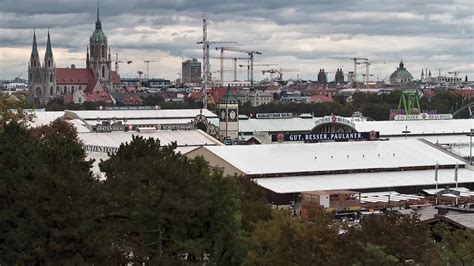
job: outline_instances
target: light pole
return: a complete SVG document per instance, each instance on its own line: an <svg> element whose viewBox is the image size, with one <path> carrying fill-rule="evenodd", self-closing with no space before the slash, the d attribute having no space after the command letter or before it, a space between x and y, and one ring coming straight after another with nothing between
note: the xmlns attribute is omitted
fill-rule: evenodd
<svg viewBox="0 0 474 266"><path fill-rule="evenodd" d="M456 187L456 191L458 191L458 163L456 163L455 169L454 176ZM459 197L456 192L456 200L455 202L457 207L458 203L458 197Z"/></svg>
<svg viewBox="0 0 474 266"><path fill-rule="evenodd" d="M469 156L469 163L472 167L472 138L474 135L474 129L471 129L469 134L466 135L470 137L469 146L469 151L470 149Z"/></svg>
<svg viewBox="0 0 474 266"><path fill-rule="evenodd" d="M407 141L407 137L408 133L410 133L412 132L408 130L408 126L406 124L405 129L405 130L401 132L405 134L405 138Z"/></svg>
<svg viewBox="0 0 474 266"><path fill-rule="evenodd" d="M438 161L435 166L435 180L436 184L435 193L435 205L439 204L438 203L438 193L437 195L438 191L438 170L439 166Z"/></svg>

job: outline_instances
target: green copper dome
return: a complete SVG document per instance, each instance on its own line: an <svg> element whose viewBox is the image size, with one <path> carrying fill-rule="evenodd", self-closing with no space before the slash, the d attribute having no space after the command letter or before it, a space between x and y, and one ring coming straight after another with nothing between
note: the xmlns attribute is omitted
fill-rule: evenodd
<svg viewBox="0 0 474 266"><path fill-rule="evenodd" d="M105 43L106 41L106 37L104 33L101 29L96 29L92 35L91 37L91 41L95 43Z"/></svg>
<svg viewBox="0 0 474 266"><path fill-rule="evenodd" d="M399 83L407 83L412 82L413 78L413 77L407 70L404 65L402 61L401 61L397 70L392 73L390 77L390 81L392 84Z"/></svg>

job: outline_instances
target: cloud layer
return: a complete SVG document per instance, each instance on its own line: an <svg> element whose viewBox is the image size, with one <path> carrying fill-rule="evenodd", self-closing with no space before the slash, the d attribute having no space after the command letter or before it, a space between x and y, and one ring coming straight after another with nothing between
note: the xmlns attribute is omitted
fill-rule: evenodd
<svg viewBox="0 0 474 266"><path fill-rule="evenodd" d="M146 70L145 60L150 60L150 76L176 79L180 70L181 60L191 57L202 58L202 49L195 43L202 38L202 24L201 15L204 11L209 19L209 39L235 41L239 47L261 51L262 55L255 62L279 64L281 68L296 69L300 72L287 73L287 77L299 77L315 80L320 67L331 73L342 67L346 72L353 69L350 59L334 59L347 57L360 56L386 63L372 64L373 79L386 79L402 58L414 77L419 77L422 68L428 68L437 74L439 67L444 75L451 71L458 71L474 80L474 2L470 0L434 0L430 1L362 0L332 1L328 0L260 1L241 0L237 1L221 0L103 0L100 4L101 21L113 53L119 53L120 59L135 61L129 65L121 65L120 72L123 77L135 77L138 70ZM93 33L97 1L57 0L1 0L0 5L0 79L9 79L21 74L26 77L27 64L31 50L33 28L36 28L40 53L44 53L47 31L50 27L54 55L58 67L73 64L85 66L85 52L89 36ZM212 71L219 70L219 60L211 60ZM238 76L243 80L247 75L242 67ZM225 70L232 70L232 63L226 61ZM232 73L226 73L226 79L232 79ZM211 50L211 56L218 56L217 51ZM260 71L256 71L256 77L261 79ZM229 55L246 56L241 54L227 54Z"/></svg>

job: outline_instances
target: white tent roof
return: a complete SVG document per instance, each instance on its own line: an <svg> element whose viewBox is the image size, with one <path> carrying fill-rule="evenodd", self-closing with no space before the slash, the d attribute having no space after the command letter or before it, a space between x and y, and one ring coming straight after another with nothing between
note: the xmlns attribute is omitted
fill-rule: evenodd
<svg viewBox="0 0 474 266"><path fill-rule="evenodd" d="M229 163L247 175L290 173L313 172L345 170L370 169L429 166L433 166L437 163L444 165L463 164L465 163L449 155L418 140L402 140L398 141L377 141L301 144L281 144L238 146L216 146L204 147L208 150Z"/></svg>
<svg viewBox="0 0 474 266"><path fill-rule="evenodd" d="M450 120L432 120L410 121L371 121L355 122L356 128L359 132L364 132L374 130L379 131L382 136L394 135L404 135L403 131L407 129L410 131L409 135L418 134L452 134L469 133L471 128L474 128L474 119L452 119Z"/></svg>
<svg viewBox="0 0 474 266"><path fill-rule="evenodd" d="M107 133L78 133L79 138L83 143L83 145L94 146L117 148L123 143L132 141L132 136L141 136L145 138L152 138L159 139L162 145L166 145L176 141L178 146L182 147L187 146L221 145L222 145L219 141L208 135L200 130L172 131L167 131L162 130L151 133L127 132L118 131Z"/></svg>
<svg viewBox="0 0 474 266"><path fill-rule="evenodd" d="M365 189L386 188L414 186L431 185L435 185L434 174L435 176L435 170L420 170L416 171L394 171L384 172L362 173L348 174L326 175L288 177L264 178L258 178L254 179L259 185L277 193L295 193L307 191L336 190L352 190ZM454 169L441 169L438 173L438 185L454 184ZM474 172L467 169L459 169L458 178L458 183L474 183Z"/></svg>
<svg viewBox="0 0 474 266"><path fill-rule="evenodd" d="M34 115L33 120L29 125L33 127L38 127L50 124L52 122L58 118L62 117L63 116L65 112L63 111L40 111L38 110L30 113Z"/></svg>
<svg viewBox="0 0 474 266"><path fill-rule="evenodd" d="M316 118L290 118L286 119L257 119L239 120L239 132L274 132L297 131L309 131L314 128L315 124Z"/></svg>
<svg viewBox="0 0 474 266"><path fill-rule="evenodd" d="M157 119L162 118L170 119L189 118L193 118L202 113L205 117L217 117L217 115L206 109L169 109L165 110L107 110L77 111L66 111L75 114L80 119L87 119L87 120L100 118L101 119L125 118L130 119L141 119L153 118Z"/></svg>

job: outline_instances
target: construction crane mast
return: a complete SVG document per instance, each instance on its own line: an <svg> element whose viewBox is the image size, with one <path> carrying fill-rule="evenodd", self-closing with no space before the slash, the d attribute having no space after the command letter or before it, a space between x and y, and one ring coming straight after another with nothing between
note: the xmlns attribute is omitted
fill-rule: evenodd
<svg viewBox="0 0 474 266"><path fill-rule="evenodd" d="M254 51L246 50L234 47L216 47L216 50L221 50L221 51L225 50L230 51L243 53L247 53L249 56L249 71L250 75L249 80L250 78L250 84L252 88L253 86L254 81L253 77L254 57L254 55L261 55L262 53L258 51Z"/></svg>
<svg viewBox="0 0 474 266"><path fill-rule="evenodd" d="M147 67L146 78L149 79L149 63L154 61L146 60L143 62L146 63Z"/></svg>
<svg viewBox="0 0 474 266"><path fill-rule="evenodd" d="M369 82L369 76L373 76L370 73L369 69L370 65L375 64L384 64L387 62L377 61L370 61L368 59L361 63L364 64L365 64L366 70L364 81L365 85L366 84Z"/></svg>
<svg viewBox="0 0 474 266"><path fill-rule="evenodd" d="M202 82L203 104L203 109L207 109L207 90L209 82L211 79L210 75L211 75L210 71L209 56L209 49L211 45L219 44L234 43L236 42L214 41L208 41L207 36L207 18L206 14L202 14L203 28L203 37L202 41L201 41L196 44L202 44L203 46L203 78Z"/></svg>
<svg viewBox="0 0 474 266"><path fill-rule="evenodd" d="M121 63L125 63L130 64L134 61L129 60L125 61L120 61L118 55L118 53L116 53L115 64L115 70L118 74L119 72L119 64Z"/></svg>
<svg viewBox="0 0 474 266"><path fill-rule="evenodd" d="M273 78L273 74L278 74L278 79L276 80L282 80L283 78L283 73L286 72L299 72L299 70L297 69L285 69L279 68L281 69L273 69L263 70L262 73L263 75L267 73L271 74L270 75L270 80L274 79Z"/></svg>
<svg viewBox="0 0 474 266"><path fill-rule="evenodd" d="M249 61L249 64L245 65L239 65L239 67L247 67L247 79L250 80L251 80L251 75L250 77L251 69L251 65ZM255 67L264 66L266 67L273 66L278 66L278 64L253 64L252 70L254 66ZM253 76L252 74L252 78L253 80Z"/></svg>
<svg viewBox="0 0 474 266"><path fill-rule="evenodd" d="M364 64L364 63L369 60L366 58L354 57L350 59L354 61L354 68L353 77L353 81L356 87L357 81L357 65Z"/></svg>
<svg viewBox="0 0 474 266"><path fill-rule="evenodd" d="M226 72L223 68L222 60L225 59L230 59L233 61L233 65L234 79L233 81L237 81L237 60L248 60L251 58L233 57L225 57L221 56L219 57L211 57L214 59L220 59L221 61L221 69L220 73L225 72ZM223 82L223 77L221 74L221 82Z"/></svg>

